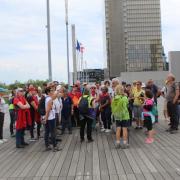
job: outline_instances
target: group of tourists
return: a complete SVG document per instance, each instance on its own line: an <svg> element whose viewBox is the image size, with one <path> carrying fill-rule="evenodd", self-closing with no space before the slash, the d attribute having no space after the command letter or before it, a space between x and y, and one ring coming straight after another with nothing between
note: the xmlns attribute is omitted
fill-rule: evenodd
<svg viewBox="0 0 180 180"><path fill-rule="evenodd" d="M45 146L45 150L50 150L57 151L61 150L58 146L58 142L63 138L63 134L67 133L72 134L74 127L80 127L80 140L82 144L85 140L85 129L87 129L87 142L93 142L92 131L97 130L103 133L111 133L111 131L116 132L116 148L128 148L129 146L128 137L129 129L135 121L135 128L138 132L145 127L147 135L145 139L145 143L150 144L154 142L154 132L153 127L155 123L158 123L158 112L157 108L158 98L162 95L164 98L164 111L165 119L170 117L170 127L167 131L172 134L178 132L180 102L179 95L179 83L176 83L175 78L172 74L169 74L166 80L165 86L162 90L154 84L153 80L149 80L146 84L139 81L135 81L131 84L127 84L126 82L121 82L116 78L105 81L101 84L97 83L91 84L85 83L81 84L78 80L73 86L64 85L60 84L56 81L45 84L41 87L36 87L32 84L30 84L25 88L18 88L12 91L9 101L10 125L10 131L11 137L16 137L16 148L23 148L29 145L24 135L29 133L30 141L36 141L40 138L44 138ZM0 93L0 145L8 140L3 138L4 110L5 102L3 98L3 93Z"/></svg>

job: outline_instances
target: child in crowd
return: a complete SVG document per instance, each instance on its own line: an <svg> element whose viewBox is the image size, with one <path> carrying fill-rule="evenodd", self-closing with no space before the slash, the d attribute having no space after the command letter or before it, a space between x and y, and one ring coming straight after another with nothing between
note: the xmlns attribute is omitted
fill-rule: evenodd
<svg viewBox="0 0 180 180"><path fill-rule="evenodd" d="M154 137L153 137L154 135L153 124L155 121L155 117L153 113L153 108L154 104L153 95L151 91L150 90L146 90L145 93L145 100L143 108L143 113L142 113L144 120L144 125L147 129L148 133L148 137L146 138L145 143L150 144L154 142Z"/></svg>
<svg viewBox="0 0 180 180"><path fill-rule="evenodd" d="M116 123L116 147L119 148L120 146L121 131L123 131L122 133L123 137L123 141L122 148L128 148L129 144L128 143L128 131L127 129L129 125L129 119L128 104L128 99L124 92L124 89L122 85L118 85L115 89L115 97L113 98L111 107L112 109L112 113L114 116Z"/></svg>

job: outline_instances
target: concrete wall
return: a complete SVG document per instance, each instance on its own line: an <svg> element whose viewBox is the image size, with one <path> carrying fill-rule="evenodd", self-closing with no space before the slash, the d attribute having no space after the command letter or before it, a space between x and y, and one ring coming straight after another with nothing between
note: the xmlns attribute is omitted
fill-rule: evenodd
<svg viewBox="0 0 180 180"><path fill-rule="evenodd" d="M175 75L176 79L176 81L180 82L180 51L171 51L168 53L169 65L169 71Z"/></svg>
<svg viewBox="0 0 180 180"><path fill-rule="evenodd" d="M126 81L127 83L131 83L135 80L139 80L145 83L150 79L153 79L155 83L156 84L160 87L164 86L164 84L166 77L167 76L169 72L167 71L149 71L145 72L125 72L121 73L120 80L122 81Z"/></svg>

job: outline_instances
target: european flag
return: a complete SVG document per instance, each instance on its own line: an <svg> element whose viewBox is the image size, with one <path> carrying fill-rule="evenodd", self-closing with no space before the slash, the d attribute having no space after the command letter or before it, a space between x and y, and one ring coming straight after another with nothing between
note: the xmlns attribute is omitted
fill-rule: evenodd
<svg viewBox="0 0 180 180"><path fill-rule="evenodd" d="M80 44L78 41L77 39L77 41L76 50L80 52L81 49Z"/></svg>

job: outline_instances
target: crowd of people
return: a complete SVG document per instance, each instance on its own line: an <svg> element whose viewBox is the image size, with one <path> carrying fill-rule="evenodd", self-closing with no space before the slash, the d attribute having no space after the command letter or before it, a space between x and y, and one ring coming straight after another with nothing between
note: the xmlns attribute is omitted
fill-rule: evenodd
<svg viewBox="0 0 180 180"><path fill-rule="evenodd" d="M85 83L81 84L78 80L73 86L64 85L60 84L56 81L45 84L41 87L36 87L32 84L30 84L25 88L18 88L13 90L9 98L10 130L10 134L12 138L15 137L16 143L16 148L24 148L29 145L25 137L25 133L30 136L30 141L36 141L40 138L44 138L45 150L50 150L57 151L61 150L58 146L58 142L63 138L63 134L67 133L72 134L74 127L80 127L80 140L82 144L85 140L85 131L87 128L87 140L90 144L93 140L92 131L99 128L98 132L105 133L111 133L113 130L116 134L116 148L128 148L129 146L128 138L129 128L133 124L134 128L138 131L145 127L147 135L145 139L145 143L150 144L154 142L154 132L153 127L155 123L158 123L158 112L157 108L158 98L163 95L164 99L164 113L165 119L169 118L170 120L168 131L172 134L178 132L180 102L179 83L176 83L175 78L172 74L169 74L165 83L165 87L161 89L154 84L153 80L149 80L146 84L139 81L135 81L131 84L127 84L126 82L121 82L116 78L105 81L101 84L97 83L91 84ZM0 144L5 143L7 140L3 138L3 129L5 110L4 109L5 102L3 98L3 93L0 92Z"/></svg>

